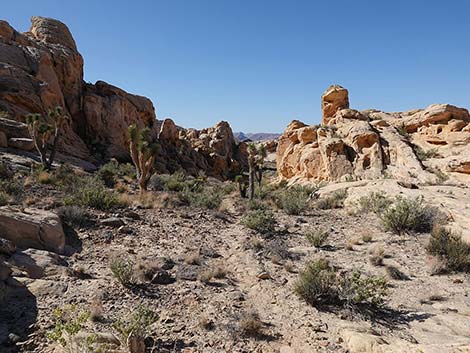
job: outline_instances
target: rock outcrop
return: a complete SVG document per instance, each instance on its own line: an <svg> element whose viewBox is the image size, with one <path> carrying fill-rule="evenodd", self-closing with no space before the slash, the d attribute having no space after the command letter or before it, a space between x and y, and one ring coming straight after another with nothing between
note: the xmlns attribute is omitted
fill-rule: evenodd
<svg viewBox="0 0 470 353"><path fill-rule="evenodd" d="M200 171L204 171L206 175L224 179L240 173L247 166L246 151L246 144L241 142L236 142L229 124L223 121L218 123L213 127L200 130L178 128L171 119L166 119L162 122L159 134L159 139L161 147L157 160L158 172L170 173L182 168L190 174L197 175Z"/></svg>
<svg viewBox="0 0 470 353"><path fill-rule="evenodd" d="M223 122L212 128L197 131L178 128L171 120L166 120L161 123L157 120L154 107L151 101L144 97L130 94L119 88L102 81L91 84L83 82L83 59L69 30L66 25L57 20L32 16L30 32L19 33L4 21L0 21L0 110L7 113L0 116L0 146L30 151L34 149L27 127L24 123L25 115L32 113L46 114L49 109L61 105L72 119L64 129L63 137L60 141L59 152L88 161L99 161L115 158L122 160L129 160L127 129L129 125L136 124L141 128L146 127L150 128L150 137L156 139L158 135L162 147L158 164L160 171L165 172L183 169L196 175L201 169L209 175L223 178L235 173L239 173L243 162L243 143L240 147L235 141L230 126Z"/></svg>
<svg viewBox="0 0 470 353"><path fill-rule="evenodd" d="M132 95L103 82L98 82L94 85L86 84L83 80L83 59L69 30L65 24L53 19L32 16L30 32L19 33L4 21L0 21L0 110L7 112L12 119L22 121L27 113L39 113L46 114L48 110L56 106L62 106L72 119L66 127L61 142L60 150L66 154L85 159L90 159L92 154L98 150L105 158L116 157L120 158L128 156L125 135L127 127L131 122L151 127L156 118L153 105L148 99ZM24 134L24 127L21 126L16 130L10 128L5 132L1 123L0 128L8 138L28 138ZM21 148L17 145L12 147Z"/></svg>
<svg viewBox="0 0 470 353"><path fill-rule="evenodd" d="M447 172L470 173L470 154L466 145L470 142L470 116L468 110L445 104L436 104L423 109L400 113L387 113L375 110L359 111L344 107L349 105L346 89L339 86L331 86L322 97L323 119L321 126L309 126L297 120L290 123L279 140L277 151L277 169L281 179L291 181L335 181L365 179L375 179L390 177L402 180L412 179L427 183L443 182Z"/></svg>

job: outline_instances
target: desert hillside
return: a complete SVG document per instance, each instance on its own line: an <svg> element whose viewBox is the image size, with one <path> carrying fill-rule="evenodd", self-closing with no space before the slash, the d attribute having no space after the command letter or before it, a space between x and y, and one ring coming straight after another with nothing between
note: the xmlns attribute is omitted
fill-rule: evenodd
<svg viewBox="0 0 470 353"><path fill-rule="evenodd" d="M322 122L314 126L294 119L279 137L269 134L269 140L240 142L227 121L202 130L181 128L170 119L158 120L152 101L101 81L91 84L83 81L83 59L67 26L54 18L32 17L30 31L21 34L5 21L0 21L0 352L87 352L223 352L302 353L306 352L397 353L470 353L470 211L468 207L470 177L470 116L467 109L440 103L412 111L387 113L375 109L356 111L346 88L332 85L321 95Z"/></svg>

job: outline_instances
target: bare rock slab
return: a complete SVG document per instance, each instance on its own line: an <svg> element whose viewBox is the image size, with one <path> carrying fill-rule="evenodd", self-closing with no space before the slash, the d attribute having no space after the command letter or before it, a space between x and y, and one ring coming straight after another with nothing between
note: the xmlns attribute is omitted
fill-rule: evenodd
<svg viewBox="0 0 470 353"><path fill-rule="evenodd" d="M27 208L22 211L8 207L0 207L0 234L2 238L12 241L17 246L21 248L32 248L51 251L58 253L63 253L65 245L65 236L60 219L56 214L48 211L36 209L31 209Z"/></svg>

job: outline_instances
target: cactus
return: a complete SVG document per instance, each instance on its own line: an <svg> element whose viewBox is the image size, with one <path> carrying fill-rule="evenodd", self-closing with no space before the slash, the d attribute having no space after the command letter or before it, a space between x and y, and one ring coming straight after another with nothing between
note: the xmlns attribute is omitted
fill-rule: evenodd
<svg viewBox="0 0 470 353"><path fill-rule="evenodd" d="M145 192L154 167L154 163L158 146L156 143L149 143L148 138L149 128L139 129L134 123L128 127L129 139L129 148L131 157L136 169L136 173L138 181L140 193Z"/></svg>
<svg viewBox="0 0 470 353"><path fill-rule="evenodd" d="M255 173L259 188L261 191L262 185L262 180L264 168L264 161L267 155L265 144L264 146L263 144L258 147L257 151L256 166L256 173Z"/></svg>
<svg viewBox="0 0 470 353"><path fill-rule="evenodd" d="M53 109L49 110L47 117L45 117L41 114L37 113L33 114L28 114L26 117L26 121L30 135L40 156L41 162L46 170L50 170L54 161L56 150L60 135L60 131L65 123L69 118L63 111L62 107L58 106Z"/></svg>

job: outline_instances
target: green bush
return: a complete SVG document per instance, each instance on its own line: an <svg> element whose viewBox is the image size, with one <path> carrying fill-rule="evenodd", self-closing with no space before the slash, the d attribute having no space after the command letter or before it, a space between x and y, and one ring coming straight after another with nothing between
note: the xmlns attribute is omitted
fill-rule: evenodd
<svg viewBox="0 0 470 353"><path fill-rule="evenodd" d="M59 307L53 311L53 315L56 319L54 328L47 333L47 338L52 341L58 342L62 347L67 348L68 351L73 352L91 352L92 346L95 342L92 340L86 340L82 342L74 340L74 337L84 328L89 317L89 313L85 311L79 311L76 305L72 304L61 308Z"/></svg>
<svg viewBox="0 0 470 353"><path fill-rule="evenodd" d="M321 247L324 243L328 237L328 232L323 230L317 230L311 229L307 231L305 235L310 244L314 246L315 247Z"/></svg>
<svg viewBox="0 0 470 353"><path fill-rule="evenodd" d="M416 145L415 144L414 149L415 154L420 161L425 161L431 158L437 157L438 153L436 148L432 148L426 151L420 147Z"/></svg>
<svg viewBox="0 0 470 353"><path fill-rule="evenodd" d="M364 304L369 306L378 307L383 305L387 296L387 282L385 278L372 276L365 276L357 271L339 274L336 269L329 265L325 259L320 259L310 263L299 275L299 277L294 286L294 292L308 303L315 306L323 304L330 305L335 305L347 307L358 307Z"/></svg>
<svg viewBox="0 0 470 353"><path fill-rule="evenodd" d="M412 231L420 233L425 232L429 232L437 221L441 221L442 216L436 208L424 204L423 198L419 197L412 199L404 198L400 196L396 198L395 202L384 211L381 216L382 221L386 230L392 231L398 234L402 234L407 231Z"/></svg>
<svg viewBox="0 0 470 353"><path fill-rule="evenodd" d="M184 204L189 205L195 207L211 209L217 209L220 205L222 201L222 195L223 191L217 188L208 188L198 191L193 191L186 189L178 193L178 197Z"/></svg>
<svg viewBox="0 0 470 353"><path fill-rule="evenodd" d="M249 200L247 203L247 206L249 210L266 210L268 209L268 205L265 203L261 201L254 199L253 200Z"/></svg>
<svg viewBox="0 0 470 353"><path fill-rule="evenodd" d="M125 287L129 287L133 285L135 281L134 270L134 263L130 260L122 258L114 258L110 264L110 269L113 275L119 283L120 283Z"/></svg>
<svg viewBox="0 0 470 353"><path fill-rule="evenodd" d="M142 306L140 306L135 309L127 320L123 321L119 320L113 324L113 327L118 334L119 339L122 345L129 345L131 341L138 342L137 345L144 344L144 340L147 338L150 333L150 326L157 321L158 317L156 313L149 309Z"/></svg>
<svg viewBox="0 0 470 353"><path fill-rule="evenodd" d="M111 188L115 186L118 178L123 178L127 176L133 179L135 178L135 169L132 165L128 163L124 164L121 164L117 161L113 159L107 163L102 166L97 173L99 178L103 181L104 185Z"/></svg>
<svg viewBox="0 0 470 353"><path fill-rule="evenodd" d="M380 214L386 210L393 202L393 200L386 196L385 192L380 191L378 192L372 192L366 196L362 196L359 200L359 207L362 212L372 212L378 214Z"/></svg>
<svg viewBox="0 0 470 353"><path fill-rule="evenodd" d="M249 228L257 231L263 234L271 232L274 230L276 222L273 213L269 210L252 210L254 211L249 211L242 221L245 226Z"/></svg>
<svg viewBox="0 0 470 353"><path fill-rule="evenodd" d="M346 198L348 194L347 193L347 189L343 189L335 191L334 192L318 200L316 205L320 209L327 209L342 208L344 205L344 201Z"/></svg>
<svg viewBox="0 0 470 353"><path fill-rule="evenodd" d="M288 215L298 215L305 211L309 207L310 201L310 195L317 189L301 186L295 186L285 189L278 190L274 195L277 206L285 211Z"/></svg>
<svg viewBox="0 0 470 353"><path fill-rule="evenodd" d="M436 256L444 261L448 270L455 271L470 272L470 245L462 240L461 236L452 232L444 227L438 226L432 230L430 239L427 248L429 254Z"/></svg>
<svg viewBox="0 0 470 353"><path fill-rule="evenodd" d="M116 206L122 206L116 193L107 189L103 184L101 180L95 177L85 177L79 179L76 184L72 185L67 191L68 195L63 198L64 205L69 206L77 205L77 206L94 208L100 210L108 210Z"/></svg>

